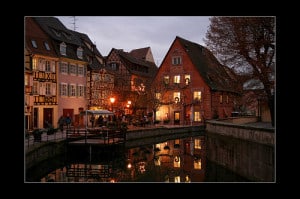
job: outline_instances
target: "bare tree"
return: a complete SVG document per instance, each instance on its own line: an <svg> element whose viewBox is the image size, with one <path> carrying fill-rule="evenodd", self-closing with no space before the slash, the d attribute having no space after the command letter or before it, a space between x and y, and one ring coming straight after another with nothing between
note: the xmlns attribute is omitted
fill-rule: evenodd
<svg viewBox="0 0 300 199"><path fill-rule="evenodd" d="M208 48L216 55L220 62L221 62L225 65L233 67L237 72L248 74L248 78L259 79L262 83L264 87L264 91L268 100L268 102L272 123L274 126L274 84L273 80L274 76L275 60L275 17L211 17L210 20L211 23L207 32L205 42Z"/></svg>

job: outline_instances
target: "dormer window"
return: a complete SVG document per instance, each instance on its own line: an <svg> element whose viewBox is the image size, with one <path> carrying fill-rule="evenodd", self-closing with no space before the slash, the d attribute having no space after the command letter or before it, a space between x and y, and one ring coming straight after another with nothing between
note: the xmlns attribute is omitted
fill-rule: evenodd
<svg viewBox="0 0 300 199"><path fill-rule="evenodd" d="M65 37L69 40L71 40L71 35L65 32L62 32Z"/></svg>
<svg viewBox="0 0 300 199"><path fill-rule="evenodd" d="M50 51L50 48L48 43L46 42L44 42L44 45L47 50Z"/></svg>
<svg viewBox="0 0 300 199"><path fill-rule="evenodd" d="M181 65L182 61L181 56L173 56L172 59L172 65Z"/></svg>
<svg viewBox="0 0 300 199"><path fill-rule="evenodd" d="M63 41L60 45L60 54L62 55L66 55L66 47L67 47L65 43Z"/></svg>
<svg viewBox="0 0 300 199"><path fill-rule="evenodd" d="M34 48L37 48L37 44L35 40L31 40L31 43Z"/></svg>
<svg viewBox="0 0 300 199"><path fill-rule="evenodd" d="M78 47L77 50L77 56L79 59L83 59L83 49L80 47Z"/></svg>
<svg viewBox="0 0 300 199"><path fill-rule="evenodd" d="M61 33L58 31L54 29L51 30L55 33L55 34L57 37L61 37Z"/></svg>

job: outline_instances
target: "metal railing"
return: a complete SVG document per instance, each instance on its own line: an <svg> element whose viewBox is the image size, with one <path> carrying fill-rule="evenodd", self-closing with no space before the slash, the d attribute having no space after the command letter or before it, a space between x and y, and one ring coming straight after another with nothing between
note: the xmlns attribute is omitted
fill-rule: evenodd
<svg viewBox="0 0 300 199"><path fill-rule="evenodd" d="M40 136L36 135L36 136L32 133L34 132L29 132L25 133L24 141L24 145L25 149L29 149L31 147L39 145L42 143L48 142L52 142L64 139L66 139L66 130L65 130L62 132L59 130L51 134L49 134L47 133L47 129L39 129L40 133Z"/></svg>

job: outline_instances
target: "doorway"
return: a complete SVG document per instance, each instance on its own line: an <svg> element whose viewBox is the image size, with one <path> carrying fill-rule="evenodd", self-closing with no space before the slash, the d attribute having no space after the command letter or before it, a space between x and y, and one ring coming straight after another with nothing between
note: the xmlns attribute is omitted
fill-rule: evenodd
<svg viewBox="0 0 300 199"><path fill-rule="evenodd" d="M43 122L44 120L43 128L49 128L49 125L52 125L53 127L53 108L44 108L44 118Z"/></svg>

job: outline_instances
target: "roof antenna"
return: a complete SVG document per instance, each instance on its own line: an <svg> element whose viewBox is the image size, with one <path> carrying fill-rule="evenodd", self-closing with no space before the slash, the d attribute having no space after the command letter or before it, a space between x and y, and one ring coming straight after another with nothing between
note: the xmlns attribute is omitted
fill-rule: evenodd
<svg viewBox="0 0 300 199"><path fill-rule="evenodd" d="M79 20L75 17L77 16L72 16L73 20L71 23L73 25L73 29L75 32L77 27L78 28L76 25L76 21Z"/></svg>

